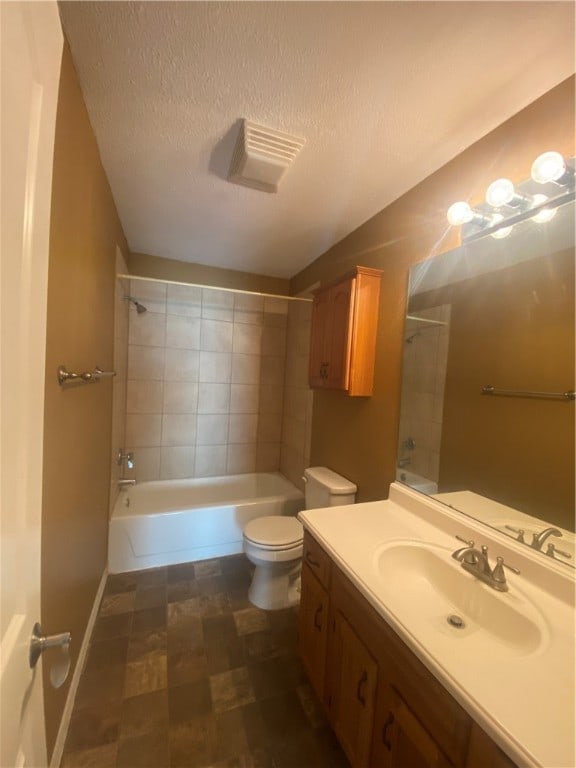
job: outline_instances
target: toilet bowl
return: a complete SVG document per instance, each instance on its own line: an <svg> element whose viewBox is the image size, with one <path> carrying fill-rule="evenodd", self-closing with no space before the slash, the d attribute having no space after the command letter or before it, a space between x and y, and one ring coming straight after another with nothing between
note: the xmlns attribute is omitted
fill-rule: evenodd
<svg viewBox="0 0 576 768"><path fill-rule="evenodd" d="M295 517L283 516L266 516L250 521L244 529L244 551L248 559L256 566L248 594L250 602L258 607L266 609L280 609L296 604L299 600L299 581L300 565L303 553L303 527Z"/></svg>
<svg viewBox="0 0 576 768"><path fill-rule="evenodd" d="M248 594L250 602L259 608L270 610L286 608L298 603L300 598L300 574L303 551L303 527L296 517L288 516L264 516L250 521L244 529L243 546L245 554L255 568ZM354 503L356 488L354 484L339 475L324 467L307 468L304 475L306 508L340 505Z"/></svg>

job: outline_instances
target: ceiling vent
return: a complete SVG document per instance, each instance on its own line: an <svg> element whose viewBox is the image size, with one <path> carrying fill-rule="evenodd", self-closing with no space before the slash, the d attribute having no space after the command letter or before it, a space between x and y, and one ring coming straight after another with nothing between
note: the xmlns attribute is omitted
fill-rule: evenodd
<svg viewBox="0 0 576 768"><path fill-rule="evenodd" d="M267 192L276 192L280 181L304 145L306 140L301 138L256 124L244 119L234 152L229 177L231 182Z"/></svg>

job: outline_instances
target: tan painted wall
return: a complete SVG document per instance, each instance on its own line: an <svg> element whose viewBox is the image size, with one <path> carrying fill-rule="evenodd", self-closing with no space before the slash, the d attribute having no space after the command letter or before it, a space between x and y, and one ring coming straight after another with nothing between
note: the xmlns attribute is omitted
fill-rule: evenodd
<svg viewBox="0 0 576 768"><path fill-rule="evenodd" d="M337 244L291 280L291 293L296 294L318 281L327 282L356 265L383 269L374 393L373 397L353 399L336 392L315 392L312 429L311 463L330 466L359 485L358 500L363 501L386 497L394 476L399 414L403 322L409 268L413 264L453 248L458 244L456 230L450 230L445 219L447 207L456 200L470 198L473 203L482 200L487 184L502 175L518 182L528 177L533 159L545 150L553 148L567 155L574 155L574 80L573 76L493 131Z"/></svg>
<svg viewBox="0 0 576 768"><path fill-rule="evenodd" d="M127 262L130 274L145 277L197 284L202 285L283 295L289 295L289 280L229 269L218 268L140 253L130 253L127 257Z"/></svg>
<svg viewBox="0 0 576 768"><path fill-rule="evenodd" d="M102 573L106 565L111 437L112 383L109 379L93 385L62 388L56 382L56 368L61 363L74 372L93 369L97 364L108 369L113 361L115 258L116 245L126 252L125 241L80 90L68 46L64 48L56 125L52 201L48 290L42 543L42 627L46 634L71 630L73 663L75 663ZM49 663L48 655L44 667L45 704L48 750L51 754L71 679L57 691L51 687L47 674Z"/></svg>

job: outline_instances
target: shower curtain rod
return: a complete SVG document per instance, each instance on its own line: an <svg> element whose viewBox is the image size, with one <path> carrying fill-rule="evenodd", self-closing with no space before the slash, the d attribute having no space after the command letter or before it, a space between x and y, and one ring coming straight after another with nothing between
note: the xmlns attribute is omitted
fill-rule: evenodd
<svg viewBox="0 0 576 768"><path fill-rule="evenodd" d="M407 314L405 319L421 322L426 324L442 326L447 326L448 322L431 319L425 318Z"/></svg>
<svg viewBox="0 0 576 768"><path fill-rule="evenodd" d="M208 289L266 297L284 299L291 301L299 301L312 302L312 298L292 296L288 295L254 291L201 284L178 281L156 278L152 278L122 273L117 273L116 277L120 279L138 280L165 284L170 285L179 285L189 287L197 287L203 289Z"/></svg>

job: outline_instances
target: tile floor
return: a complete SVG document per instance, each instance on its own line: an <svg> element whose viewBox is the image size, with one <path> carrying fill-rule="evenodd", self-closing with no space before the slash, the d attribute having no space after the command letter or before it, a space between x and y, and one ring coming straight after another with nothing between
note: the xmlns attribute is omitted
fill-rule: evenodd
<svg viewBox="0 0 576 768"><path fill-rule="evenodd" d="M324 718L302 668L297 652L297 611L293 609L265 612L254 607L246 600L252 567L243 555L112 576L108 578L75 702L61 768L274 768L345 768L348 764Z"/></svg>

